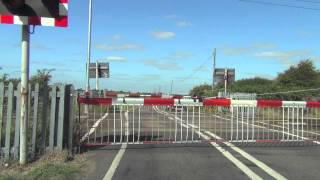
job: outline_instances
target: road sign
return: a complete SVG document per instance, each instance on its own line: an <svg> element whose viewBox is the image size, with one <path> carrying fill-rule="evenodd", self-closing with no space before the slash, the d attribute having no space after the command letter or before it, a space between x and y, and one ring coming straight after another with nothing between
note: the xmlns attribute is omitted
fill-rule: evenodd
<svg viewBox="0 0 320 180"><path fill-rule="evenodd" d="M68 0L0 0L0 23L5 24L33 25L50 26L67 27L68 23Z"/></svg>
<svg viewBox="0 0 320 180"><path fill-rule="evenodd" d="M215 84L220 84L224 82L225 78L226 78L228 83L231 84L235 82L235 69L227 69L227 74L225 74L225 69L223 68L216 68L215 71L214 80L215 78Z"/></svg>
<svg viewBox="0 0 320 180"><path fill-rule="evenodd" d="M98 78L109 78L109 63L98 63ZM89 68L89 78L96 78L97 68L97 64L95 63L90 63Z"/></svg>

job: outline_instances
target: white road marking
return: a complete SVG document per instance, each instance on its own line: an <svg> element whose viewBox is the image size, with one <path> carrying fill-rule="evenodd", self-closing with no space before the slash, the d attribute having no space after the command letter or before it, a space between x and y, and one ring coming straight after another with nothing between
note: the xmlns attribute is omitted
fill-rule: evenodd
<svg viewBox="0 0 320 180"><path fill-rule="evenodd" d="M272 177L278 180L286 180L287 178L283 176L282 175L271 168L264 163L260 161L243 150L237 147L231 143L227 142L223 142L223 143L237 152L248 160L255 164L261 169L271 176ZM205 133L218 140L222 140L222 138L213 133L209 131L205 131ZM198 131L195 132L199 134L206 140L210 140L210 138ZM186 124L188 125L182 124L185 126L189 126L195 128L199 128L195 125L191 124ZM216 145L220 146L216 143L212 142L210 143L215 147L221 152L216 146ZM180 121L184 121L179 118L176 118ZM161 114L161 112L157 107L157 109ZM162 113L167 113L163 111ZM240 168L238 165L236 166ZM231 156L233 155L231 154L230 154ZM231 161L229 158L228 159Z"/></svg>
<svg viewBox="0 0 320 180"><path fill-rule="evenodd" d="M260 168L266 172L268 174L274 178L278 180L285 180L288 178L286 178L279 173L274 170L268 166L264 163L260 161L243 150L237 147L231 143L227 142L222 142L226 145L232 149L240 154L248 160L255 164ZM222 138L208 131L205 131L205 133L218 140L222 140Z"/></svg>
<svg viewBox="0 0 320 180"><path fill-rule="evenodd" d="M129 132L129 118L128 113L130 112L126 111L125 114L126 121L124 125L125 133L126 136L130 135Z"/></svg>
<svg viewBox="0 0 320 180"><path fill-rule="evenodd" d="M115 172L120 163L121 160L124 154L128 144L126 142L124 145L124 142L121 146L121 147L119 151L115 157L111 165L103 179L104 180L111 180L114 175ZM125 114L126 123L125 124L126 128L127 128L125 133L128 133L128 125L127 123L129 119L128 114L128 110Z"/></svg>
<svg viewBox="0 0 320 180"><path fill-rule="evenodd" d="M82 137L80 141L81 143L85 141L88 137L96 131L96 129L104 119L106 119L108 115L108 113L105 114L105 115L95 122L95 124L90 128L89 132L88 132Z"/></svg>
<svg viewBox="0 0 320 180"><path fill-rule="evenodd" d="M115 172L120 163L121 160L124 154L127 147L127 144L122 144L121 148L114 159L111 165L103 179L104 180L111 180L114 175Z"/></svg>
<svg viewBox="0 0 320 180"><path fill-rule="evenodd" d="M300 139L311 141L316 144L320 145L320 142L316 140L313 140L309 138L304 137L290 133L286 132L284 132L281 130L270 129L266 127L253 124L245 122L242 122L248 126L252 126L252 125L256 127L262 128L263 129L267 129L274 132L279 132L284 134L289 135L293 137L302 138ZM224 120L230 121L232 120L216 115L214 115L212 116L217 117ZM264 122L258 121L256 122L262 123ZM310 131L303 131L307 133L308 132ZM268 125L275 126L271 124L270 124Z"/></svg>
<svg viewBox="0 0 320 180"><path fill-rule="evenodd" d="M247 166L244 164L239 160L235 157L228 151L223 148L218 144L214 142L209 143L214 147L220 152L230 161L243 172L251 179L256 180L262 180L263 178L258 175L254 172ZM198 131L194 131L206 140L210 140L210 138L202 133Z"/></svg>
<svg viewBox="0 0 320 180"><path fill-rule="evenodd" d="M218 144L214 142L209 143L214 147L220 152L221 152L223 156L224 156L230 161L244 173L251 179L256 180L260 180L264 179L262 178L254 172L247 166L235 157L228 151L223 148ZM195 132L200 135L200 136L206 140L210 140L210 138L199 131L196 130ZM183 123L182 123L178 125L180 125L186 128L187 127L192 125L189 124L187 125ZM163 112L156 107L157 108L153 108L159 113L165 113L167 112ZM169 117L169 119L174 120L174 118L173 117ZM176 118L179 120L182 122L180 118Z"/></svg>

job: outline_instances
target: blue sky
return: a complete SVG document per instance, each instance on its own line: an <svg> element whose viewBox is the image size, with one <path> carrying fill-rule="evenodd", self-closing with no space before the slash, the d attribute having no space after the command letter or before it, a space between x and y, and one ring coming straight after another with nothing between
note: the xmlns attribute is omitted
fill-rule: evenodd
<svg viewBox="0 0 320 180"><path fill-rule="evenodd" d="M301 60L309 58L313 59L319 69L320 55L319 48L320 26L319 21L320 11L271 6L241 2L237 0L226 0L222 1L214 0L160 0L156 1L144 0L119 0L115 1L93 0L94 11L93 16L92 51L92 61L110 62L110 79L100 81L101 86L108 89L117 90L152 92L160 88L164 93L169 92L171 81L174 80L174 93L187 93L195 85L206 83L211 83L212 69L212 60L211 56L214 48L217 48L217 66L223 68L227 67L236 68L236 79L255 77L275 78L278 73ZM73 83L77 88L85 88L85 69L87 38L88 0L79 1L70 0L69 9L69 28L36 27L35 34L31 36L31 73L35 73L37 69L54 68L53 77L53 82ZM0 30L1 67L0 74L9 73L12 78L19 76L21 54L19 45L21 33L20 27L16 25L1 25ZM307 7L320 8L320 4L316 4L289 0L279 0L280 3ZM95 87L93 79L90 86ZM274 2L270 0L263 1Z"/></svg>

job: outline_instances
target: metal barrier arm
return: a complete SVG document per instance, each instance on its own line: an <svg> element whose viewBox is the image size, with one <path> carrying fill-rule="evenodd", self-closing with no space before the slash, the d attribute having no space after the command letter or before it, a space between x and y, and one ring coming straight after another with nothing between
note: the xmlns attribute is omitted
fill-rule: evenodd
<svg viewBox="0 0 320 180"><path fill-rule="evenodd" d="M190 99L182 99L160 98L144 98L146 99L140 98L96 98L78 97L78 103L84 105L98 105L102 106L121 105L130 105L153 106L212 106L221 107L242 106L246 106L262 108L290 107L309 108L320 108L320 102L291 101L271 100L241 100L219 99L204 99L203 102L200 102L199 99L194 100Z"/></svg>

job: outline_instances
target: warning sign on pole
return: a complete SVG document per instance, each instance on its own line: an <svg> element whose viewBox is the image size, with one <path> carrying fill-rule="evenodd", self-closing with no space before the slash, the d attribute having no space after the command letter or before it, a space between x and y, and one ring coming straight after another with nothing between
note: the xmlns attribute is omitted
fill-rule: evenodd
<svg viewBox="0 0 320 180"><path fill-rule="evenodd" d="M89 68L89 78L97 78L97 74L98 76L98 78L109 78L109 63L98 63L98 67L96 64L97 63L90 63ZM96 73L97 72L99 73Z"/></svg>

